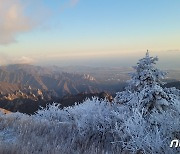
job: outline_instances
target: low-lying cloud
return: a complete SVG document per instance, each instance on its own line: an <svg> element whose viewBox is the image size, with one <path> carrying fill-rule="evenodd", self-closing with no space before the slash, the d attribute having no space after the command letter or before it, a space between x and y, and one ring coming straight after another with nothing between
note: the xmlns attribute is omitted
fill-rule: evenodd
<svg viewBox="0 0 180 154"><path fill-rule="evenodd" d="M0 65L16 64L32 64L36 63L36 59L32 57L28 56L19 56L15 57L7 54L5 53L0 53Z"/></svg>
<svg viewBox="0 0 180 154"><path fill-rule="evenodd" d="M13 61L13 63L18 64L31 64L35 62L36 61L32 58L24 56L23 56L19 58L18 58Z"/></svg>

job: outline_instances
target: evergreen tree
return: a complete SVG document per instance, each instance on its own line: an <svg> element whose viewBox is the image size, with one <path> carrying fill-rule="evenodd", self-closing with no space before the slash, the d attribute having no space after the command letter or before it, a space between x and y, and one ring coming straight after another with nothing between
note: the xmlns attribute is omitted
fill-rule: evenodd
<svg viewBox="0 0 180 154"><path fill-rule="evenodd" d="M136 70L136 72L131 74L131 80L129 82L130 90L133 91L140 91L147 86L150 87L157 85L159 86L163 84L163 82L161 80L165 78L166 72L163 72L159 70L154 66L158 60L157 56L156 58L152 57L149 56L149 52L147 51L145 58L140 59L136 66L132 67Z"/></svg>
<svg viewBox="0 0 180 154"><path fill-rule="evenodd" d="M155 67L156 62L158 61L158 57L151 57L149 56L149 52L147 51L146 55L144 58L140 59L136 66L134 66L135 72L130 74L131 78L132 79L128 81L128 86L125 91L117 93L115 100L120 103L127 103L132 107L138 107L145 112L147 112L153 110L157 110L158 112L162 112L162 111L167 109L167 107L169 108L173 108L172 104L173 104L174 99L177 99L176 95L172 93L172 89L164 88L161 86L165 83L161 81L164 79L167 73L162 71L161 71ZM177 91L175 88L173 91Z"/></svg>

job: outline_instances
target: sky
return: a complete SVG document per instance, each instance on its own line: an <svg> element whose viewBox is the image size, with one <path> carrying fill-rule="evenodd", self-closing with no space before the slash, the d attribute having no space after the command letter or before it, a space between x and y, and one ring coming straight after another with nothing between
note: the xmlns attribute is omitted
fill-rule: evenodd
<svg viewBox="0 0 180 154"><path fill-rule="evenodd" d="M177 69L180 68L180 1L178 0L119 0L30 0L0 0L0 64L29 63L39 65L57 65L61 66L74 65L99 66L108 66L113 67L134 65L138 60L144 56L147 49L149 50L151 55L160 57L159 66L165 68Z"/></svg>

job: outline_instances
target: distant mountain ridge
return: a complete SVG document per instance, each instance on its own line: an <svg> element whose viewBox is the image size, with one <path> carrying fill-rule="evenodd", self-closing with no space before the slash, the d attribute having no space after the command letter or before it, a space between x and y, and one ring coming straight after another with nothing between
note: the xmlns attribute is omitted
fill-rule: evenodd
<svg viewBox="0 0 180 154"><path fill-rule="evenodd" d="M6 83L8 84L21 85L21 87L29 85L35 88L38 88L44 90L51 90L55 92L58 96L63 96L67 94L75 94L86 91L87 92L91 93L92 92L97 92L97 89L93 87L97 83L96 79L88 74L78 74L62 72L56 72L49 69L49 68L24 64L16 64L18 65L14 65L2 66L0 68L0 82Z"/></svg>

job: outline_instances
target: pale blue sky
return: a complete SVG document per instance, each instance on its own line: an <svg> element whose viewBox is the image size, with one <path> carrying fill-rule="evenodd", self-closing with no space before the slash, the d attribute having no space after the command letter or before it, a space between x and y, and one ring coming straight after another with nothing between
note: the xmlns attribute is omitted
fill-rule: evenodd
<svg viewBox="0 0 180 154"><path fill-rule="evenodd" d="M147 49L149 49L152 55L156 55L160 58L162 66L169 63L168 67L180 67L180 41L180 1L176 0L173 1L167 0L95 0L41 0L37 1L33 0L31 2L19 0L1 0L2 5L0 7L0 31L3 35L0 36L0 50L1 56L0 60L2 64L9 63L21 63L26 62L40 64L78 65L120 66L130 66L143 56Z"/></svg>

